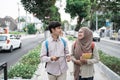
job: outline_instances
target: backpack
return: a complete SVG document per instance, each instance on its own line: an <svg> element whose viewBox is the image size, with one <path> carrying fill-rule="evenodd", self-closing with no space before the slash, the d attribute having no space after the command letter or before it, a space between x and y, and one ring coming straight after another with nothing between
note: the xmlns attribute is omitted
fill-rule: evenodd
<svg viewBox="0 0 120 80"><path fill-rule="evenodd" d="M46 40L45 43L46 48L47 52L47 56L49 56L49 52L48 49L49 51L48 46L48 40ZM66 46L66 41L62 38L60 38L64 45L64 51ZM45 67L46 69L47 63L46 61Z"/></svg>
<svg viewBox="0 0 120 80"><path fill-rule="evenodd" d="M93 41L91 44L92 51L92 53L95 45L95 44ZM74 44L74 50L76 46L76 40Z"/></svg>

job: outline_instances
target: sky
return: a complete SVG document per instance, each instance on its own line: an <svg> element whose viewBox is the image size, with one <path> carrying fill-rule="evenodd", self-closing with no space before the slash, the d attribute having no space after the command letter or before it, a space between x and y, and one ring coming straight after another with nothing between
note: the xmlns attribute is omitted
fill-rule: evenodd
<svg viewBox="0 0 120 80"><path fill-rule="evenodd" d="M0 0L0 18L4 18L6 16L10 16L15 19L20 15L21 16L26 16L26 12L23 7L21 3L20 4L20 0ZM70 22L71 20L70 15L67 13L65 13L64 8L65 8L65 4L66 4L65 0L61 0L61 4L62 5L59 11L61 14L61 19L62 21L67 20ZM18 14L18 5L20 10ZM57 4L59 7L61 5L59 3L58 3ZM31 14L27 14L28 16ZM18 4L19 2L19 6ZM73 23L74 25L74 22Z"/></svg>
<svg viewBox="0 0 120 80"><path fill-rule="evenodd" d="M15 19L18 17L18 4L19 2L20 16L25 16L26 14L26 12L20 2L20 0L0 0L0 17L3 18L6 16L10 16Z"/></svg>
<svg viewBox="0 0 120 80"><path fill-rule="evenodd" d="M60 7L59 11L61 15L61 19L62 21L66 20L73 25L78 24L76 23L77 21L76 22L77 19L78 18L72 19L71 18L69 13L65 13L64 7L65 9L66 5L66 0L61 0L61 5L59 2L55 4L59 7Z"/></svg>

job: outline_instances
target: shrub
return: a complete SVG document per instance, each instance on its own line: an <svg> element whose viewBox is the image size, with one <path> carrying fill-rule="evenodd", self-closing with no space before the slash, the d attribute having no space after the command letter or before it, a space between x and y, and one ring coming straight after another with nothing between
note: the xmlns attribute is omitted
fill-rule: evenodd
<svg viewBox="0 0 120 80"><path fill-rule="evenodd" d="M20 62L24 64L28 64L33 65L39 64L40 61L39 56L41 54L37 54L40 53L39 49L35 49L31 51L27 54L29 55L24 56Z"/></svg>
<svg viewBox="0 0 120 80"><path fill-rule="evenodd" d="M72 36L67 36L68 40L75 41L73 40L77 39Z"/></svg>
<svg viewBox="0 0 120 80"><path fill-rule="evenodd" d="M112 70L119 75L120 75L120 63L119 65L120 61L120 58L117 58L113 56L108 55L99 50L100 58L101 62L111 69Z"/></svg>
<svg viewBox="0 0 120 80"><path fill-rule="evenodd" d="M36 69L36 66L32 65L19 63L20 64L17 64L13 67L11 69L8 74L8 76L9 78L20 77L27 79L30 79L31 77L34 73Z"/></svg>
<svg viewBox="0 0 120 80"><path fill-rule="evenodd" d="M35 34L37 31L36 27L35 29L35 24L28 24L27 26L28 34Z"/></svg>
<svg viewBox="0 0 120 80"><path fill-rule="evenodd" d="M27 79L30 79L33 75L37 68L39 63L40 63L39 57L40 53L40 50L41 46L38 46L38 47L30 51L29 52L27 55L23 56L21 60L18 62L20 63L18 63L12 67L10 69L8 72L8 76L9 78L20 77Z"/></svg>

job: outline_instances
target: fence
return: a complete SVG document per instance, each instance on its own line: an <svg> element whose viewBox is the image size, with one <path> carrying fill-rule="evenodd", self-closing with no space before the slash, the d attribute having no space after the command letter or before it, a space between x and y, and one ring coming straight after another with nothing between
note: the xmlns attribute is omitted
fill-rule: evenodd
<svg viewBox="0 0 120 80"><path fill-rule="evenodd" d="M4 70L4 80L7 80L7 63L5 62L1 63L0 64L0 71L3 70Z"/></svg>

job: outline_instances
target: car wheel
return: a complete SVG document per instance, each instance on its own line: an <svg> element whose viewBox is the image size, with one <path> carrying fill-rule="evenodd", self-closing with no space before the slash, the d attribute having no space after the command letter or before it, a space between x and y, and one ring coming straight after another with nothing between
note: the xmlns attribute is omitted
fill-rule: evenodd
<svg viewBox="0 0 120 80"><path fill-rule="evenodd" d="M98 39L98 42L100 42L100 39Z"/></svg>
<svg viewBox="0 0 120 80"><path fill-rule="evenodd" d="M23 47L22 46L22 43L20 43L19 48Z"/></svg>
<svg viewBox="0 0 120 80"><path fill-rule="evenodd" d="M11 46L9 50L11 53L13 50L13 46Z"/></svg>

